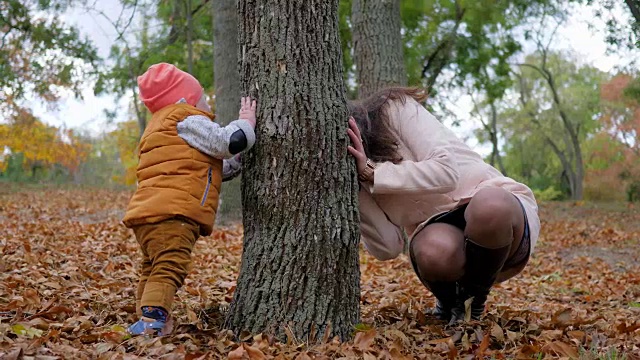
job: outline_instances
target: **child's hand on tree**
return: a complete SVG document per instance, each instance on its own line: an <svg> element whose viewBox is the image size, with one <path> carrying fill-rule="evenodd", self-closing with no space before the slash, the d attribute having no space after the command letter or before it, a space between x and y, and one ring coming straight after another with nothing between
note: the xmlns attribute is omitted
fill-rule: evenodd
<svg viewBox="0 0 640 360"><path fill-rule="evenodd" d="M250 97L241 97L241 108L239 112L239 118L247 121L251 124L254 129L256 125L256 101L254 100L252 101Z"/></svg>

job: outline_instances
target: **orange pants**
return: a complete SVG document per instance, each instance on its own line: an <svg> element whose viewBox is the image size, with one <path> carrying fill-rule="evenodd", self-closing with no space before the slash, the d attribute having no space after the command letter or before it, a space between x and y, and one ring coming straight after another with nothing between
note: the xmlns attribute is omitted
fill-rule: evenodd
<svg viewBox="0 0 640 360"><path fill-rule="evenodd" d="M132 227L143 254L140 278L136 295L136 311L140 317L142 306L154 306L161 307L168 311L171 309L176 291L183 285L185 279L192 267L192 261L191 254L196 241L199 236L199 225L194 221L181 217L150 224L146 224Z"/></svg>

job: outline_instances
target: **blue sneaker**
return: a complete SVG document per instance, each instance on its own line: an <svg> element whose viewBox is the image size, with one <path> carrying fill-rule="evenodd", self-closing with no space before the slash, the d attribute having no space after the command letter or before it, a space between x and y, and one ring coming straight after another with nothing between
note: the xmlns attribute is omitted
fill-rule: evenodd
<svg viewBox="0 0 640 360"><path fill-rule="evenodd" d="M135 323L128 327L128 331L132 336L141 335L153 335L162 336L164 335L163 330L166 324L165 322L150 319L143 317Z"/></svg>
<svg viewBox="0 0 640 360"><path fill-rule="evenodd" d="M165 331L168 315L164 309L159 307L142 307L142 318L128 328L128 332L132 335L155 335L160 336L169 335Z"/></svg>

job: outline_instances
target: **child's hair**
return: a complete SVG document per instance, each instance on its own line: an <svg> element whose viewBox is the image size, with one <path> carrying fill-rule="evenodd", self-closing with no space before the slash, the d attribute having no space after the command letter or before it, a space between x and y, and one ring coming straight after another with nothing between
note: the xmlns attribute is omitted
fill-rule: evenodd
<svg viewBox="0 0 640 360"><path fill-rule="evenodd" d="M362 135L363 145L367 157L376 162L384 162L389 161L394 163L398 163L403 160L397 149L399 144L397 139L390 127L389 118L387 111L390 103L394 101L399 101L404 105L408 96L419 102L423 101L427 98L427 94L423 89L414 87L389 87L379 91L364 99L348 102L348 107L350 114L355 120Z"/></svg>

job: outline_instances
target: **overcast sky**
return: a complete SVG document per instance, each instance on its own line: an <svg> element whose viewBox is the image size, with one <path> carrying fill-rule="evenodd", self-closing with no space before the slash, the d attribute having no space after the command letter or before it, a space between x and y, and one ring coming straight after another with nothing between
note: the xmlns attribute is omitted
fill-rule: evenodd
<svg viewBox="0 0 640 360"><path fill-rule="evenodd" d="M124 99L117 105L113 96L105 96L95 97L90 86L86 87L83 100L77 100L70 96L62 99L58 110L52 111L36 100L29 102L37 116L49 123L68 127L88 129L95 133L105 131L106 120L104 113L105 109L112 110L119 108L117 121L125 120L130 117L128 113L128 102ZM571 49L579 53L584 61L593 65L604 71L610 71L617 65L625 65L629 63L629 59L618 55L610 56L606 55L606 48L605 37L602 24L595 32L589 29L587 23L593 20L593 10L583 7L573 13L566 26L562 27L558 33L559 37L555 42L558 48ZM98 49L100 56L107 58L110 48L117 36L115 29L105 18L94 11L76 10L64 16L65 21L75 25L94 42ZM119 0L99 0L93 5L111 19L117 19L120 14ZM470 130L478 126L467 121L464 126L456 130L471 145L476 147L477 143L470 134ZM464 118L469 111L469 104L462 101L454 111ZM627 19L626 9L619 7L616 12L617 19ZM135 23L130 26L130 32L139 31L139 24ZM484 153L488 149L484 146L477 151Z"/></svg>

